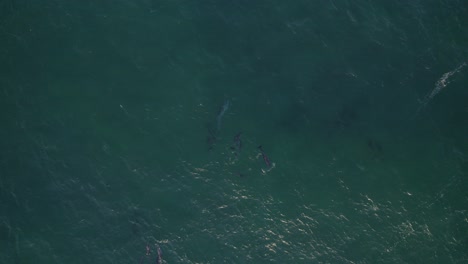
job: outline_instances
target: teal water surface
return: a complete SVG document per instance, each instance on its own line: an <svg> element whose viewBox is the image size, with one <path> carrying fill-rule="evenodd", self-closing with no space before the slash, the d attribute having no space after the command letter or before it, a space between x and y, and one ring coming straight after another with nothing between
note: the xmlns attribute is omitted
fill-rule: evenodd
<svg viewBox="0 0 468 264"><path fill-rule="evenodd" d="M468 6L465 1L421 0L404 1L330 0L265 1L261 0L205 1L174 0L56 1L4 0L0 2L0 122L0 263L423 263L468 263L468 76Z"/></svg>

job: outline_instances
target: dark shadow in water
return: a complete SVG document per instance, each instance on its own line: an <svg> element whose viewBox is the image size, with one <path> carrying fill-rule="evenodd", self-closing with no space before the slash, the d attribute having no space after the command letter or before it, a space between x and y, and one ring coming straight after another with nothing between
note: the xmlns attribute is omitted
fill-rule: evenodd
<svg viewBox="0 0 468 264"><path fill-rule="evenodd" d="M205 126L208 132L206 138L207 149L210 151L214 149L215 146L217 141L218 133L216 128L213 124L209 123L208 122Z"/></svg>
<svg viewBox="0 0 468 264"><path fill-rule="evenodd" d="M380 141L377 140L372 138L368 138L366 142L367 146L371 153L374 159L381 160L383 159L384 150L380 142Z"/></svg>

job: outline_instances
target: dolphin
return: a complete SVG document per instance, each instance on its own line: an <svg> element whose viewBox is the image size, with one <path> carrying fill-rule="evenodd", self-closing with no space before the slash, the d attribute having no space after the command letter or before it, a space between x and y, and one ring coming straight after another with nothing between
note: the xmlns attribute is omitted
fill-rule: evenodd
<svg viewBox="0 0 468 264"><path fill-rule="evenodd" d="M268 168L271 168L271 162L267 155L265 153L261 145L258 148L260 151L263 159Z"/></svg>
<svg viewBox="0 0 468 264"><path fill-rule="evenodd" d="M157 262L155 263L160 264L162 263L162 251L160 247L158 246L160 245L156 245L157 247Z"/></svg>
<svg viewBox="0 0 468 264"><path fill-rule="evenodd" d="M237 156L240 152L242 148L242 143L241 138L242 132L240 132L236 134L233 141L233 146L232 144L231 149L235 154Z"/></svg>

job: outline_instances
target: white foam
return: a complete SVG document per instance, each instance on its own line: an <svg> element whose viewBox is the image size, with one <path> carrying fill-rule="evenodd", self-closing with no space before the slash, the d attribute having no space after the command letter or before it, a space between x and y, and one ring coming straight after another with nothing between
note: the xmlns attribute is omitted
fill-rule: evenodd
<svg viewBox="0 0 468 264"><path fill-rule="evenodd" d="M467 64L468 63L464 62L456 68L454 70L444 73L441 78L438 79L433 90L425 96L421 103L421 105L418 109L416 116L428 103L448 85L451 81L452 76L461 71Z"/></svg>

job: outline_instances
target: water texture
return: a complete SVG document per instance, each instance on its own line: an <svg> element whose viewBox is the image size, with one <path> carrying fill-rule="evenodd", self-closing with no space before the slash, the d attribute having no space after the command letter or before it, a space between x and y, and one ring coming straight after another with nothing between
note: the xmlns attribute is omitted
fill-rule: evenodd
<svg viewBox="0 0 468 264"><path fill-rule="evenodd" d="M234 0L230 1L167 0L61 1L2 0L0 10L0 263L351 263L468 263L468 31L468 3L456 0L396 1L299 0L295 1Z"/></svg>

